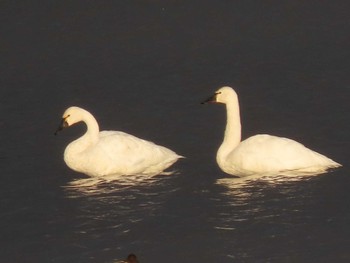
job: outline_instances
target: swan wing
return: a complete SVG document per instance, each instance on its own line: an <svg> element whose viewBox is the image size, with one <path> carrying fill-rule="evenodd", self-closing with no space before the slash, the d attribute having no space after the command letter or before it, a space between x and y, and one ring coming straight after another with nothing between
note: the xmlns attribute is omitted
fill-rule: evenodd
<svg viewBox="0 0 350 263"><path fill-rule="evenodd" d="M267 171L273 171L309 169L321 168L323 169L326 167L336 163L330 159L318 153L307 148L302 144L291 139L263 134L253 136L241 142L239 146L228 156L228 159L232 160L232 166L239 167L243 170L248 170L256 172Z"/></svg>
<svg viewBox="0 0 350 263"><path fill-rule="evenodd" d="M159 166L160 164L172 162L169 165L175 162L180 157L174 152L167 148L126 133L117 131L102 131L100 134L98 144L93 148L95 149L94 154L95 157L99 156L101 157L98 163L103 163L106 171L105 173L113 173L113 171L123 174L134 174L146 172L150 167Z"/></svg>

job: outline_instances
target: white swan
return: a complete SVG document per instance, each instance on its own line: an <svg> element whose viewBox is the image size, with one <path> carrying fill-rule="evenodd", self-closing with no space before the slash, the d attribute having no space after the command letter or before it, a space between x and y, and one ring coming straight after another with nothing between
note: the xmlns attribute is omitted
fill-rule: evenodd
<svg viewBox="0 0 350 263"><path fill-rule="evenodd" d="M64 113L62 121L55 134L59 131L76 123L82 121L87 125L87 131L83 136L72 142L66 148L64 154L64 159L68 167L78 172L84 173L90 176L119 175L157 175L177 161L178 159L183 157L164 147L123 132L117 131L99 131L98 123L91 113L81 108L73 106L68 108Z"/></svg>
<svg viewBox="0 0 350 263"><path fill-rule="evenodd" d="M253 136L241 142L241 127L238 96L235 91L229 87L223 87L216 91L214 95L202 103L210 102L214 102L226 104L227 116L227 123L223 142L218 150L216 159L219 166L226 173L238 176L246 176L256 174L272 174L277 173L281 174L291 172L309 174L314 174L326 172L329 168L335 168L342 165L318 153L307 148L301 144L291 139L263 134Z"/></svg>

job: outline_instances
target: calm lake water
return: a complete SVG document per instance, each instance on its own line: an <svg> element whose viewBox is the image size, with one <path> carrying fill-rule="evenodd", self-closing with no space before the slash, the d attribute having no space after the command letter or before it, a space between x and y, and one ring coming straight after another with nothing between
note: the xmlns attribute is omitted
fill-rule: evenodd
<svg viewBox="0 0 350 263"><path fill-rule="evenodd" d="M0 127L1 131L0 238L0 262L117 262L134 252L142 262L350 262L350 187L349 154L350 106L349 41L349 4L345 1L309 3L296 1L156 1L87 1L81 5L74 1L46 1L42 3L10 3L2 7L2 23L5 27L2 45ZM85 131L84 125L80 124L54 136L64 109L72 105L84 107L93 113L103 130L121 130L168 147L187 157L173 165L174 175L149 178L130 177L119 180L94 183L67 168L63 160L63 151L67 144ZM221 142L225 125L225 108L218 105L200 105L201 101L222 85L234 86L240 98L243 139L258 133L267 133L294 139L342 164L342 168L330 173L311 177L281 177L240 179L224 174L217 166L215 160L216 151Z"/></svg>

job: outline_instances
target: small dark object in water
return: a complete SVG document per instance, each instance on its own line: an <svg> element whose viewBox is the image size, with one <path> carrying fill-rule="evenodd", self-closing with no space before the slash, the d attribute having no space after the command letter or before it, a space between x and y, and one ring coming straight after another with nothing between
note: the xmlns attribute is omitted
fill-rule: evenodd
<svg viewBox="0 0 350 263"><path fill-rule="evenodd" d="M126 260L127 263L139 263L139 262L135 254L129 254Z"/></svg>

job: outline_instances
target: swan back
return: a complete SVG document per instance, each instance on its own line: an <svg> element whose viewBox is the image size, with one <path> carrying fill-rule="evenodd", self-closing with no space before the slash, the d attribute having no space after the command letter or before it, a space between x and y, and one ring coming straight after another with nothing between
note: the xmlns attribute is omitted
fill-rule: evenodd
<svg viewBox="0 0 350 263"><path fill-rule="evenodd" d="M222 165L224 171L238 175L243 175L267 173L277 173L289 171L313 173L324 173L327 169L339 167L340 165L327 157L314 151L309 149L299 142L286 138L268 135L266 134L260 134L251 137L243 141L223 160Z"/></svg>

